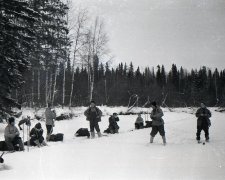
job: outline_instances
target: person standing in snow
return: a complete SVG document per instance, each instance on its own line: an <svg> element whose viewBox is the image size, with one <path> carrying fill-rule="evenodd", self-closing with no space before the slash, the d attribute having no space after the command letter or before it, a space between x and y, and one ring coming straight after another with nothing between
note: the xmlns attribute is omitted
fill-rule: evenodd
<svg viewBox="0 0 225 180"><path fill-rule="evenodd" d="M90 122L90 126L91 138L94 138L95 137L95 133L94 130L96 130L99 138L100 137L102 136L102 135L100 131L99 124L98 124L101 120L102 112L97 106L96 108L96 104L95 101L92 100L89 107L84 113L84 116L85 114L87 120Z"/></svg>
<svg viewBox="0 0 225 180"><path fill-rule="evenodd" d="M135 129L142 129L144 126L144 121L142 117L141 118L141 113L139 113L137 118L135 122Z"/></svg>
<svg viewBox="0 0 225 180"><path fill-rule="evenodd" d="M197 135L196 139L199 143L200 141L200 137L202 129L205 133L205 138L208 143L209 139L209 128L211 125L210 119L209 118L211 117L211 113L206 107L204 103L201 103L201 107L197 110L196 114L197 120L197 130L196 137Z"/></svg>
<svg viewBox="0 0 225 180"><path fill-rule="evenodd" d="M109 130L111 134L113 134L118 133L119 127L117 123L119 121L119 117L118 117L117 113L113 113L113 115L109 117Z"/></svg>
<svg viewBox="0 0 225 180"><path fill-rule="evenodd" d="M46 126L47 132L46 140L49 141L50 137L51 133L52 135L54 125L54 121L56 117L56 115L55 111L52 111L51 109L51 105L52 104L48 103L48 106L45 111L46 122Z"/></svg>
<svg viewBox="0 0 225 180"><path fill-rule="evenodd" d="M166 140L164 126L164 120L162 118L163 114L164 116L162 109L158 106L157 106L156 102L152 102L151 105L153 109L150 115L150 117L152 120L152 130L150 134L150 143L153 143L154 138L157 133L159 132L162 137L163 141L163 144L166 145Z"/></svg>
<svg viewBox="0 0 225 180"><path fill-rule="evenodd" d="M14 151L18 149L14 148L18 145L19 145L19 151L23 151L24 149L24 147L21 137L19 137L20 134L18 130L15 125L15 121L14 117L10 117L8 120L8 124L5 129L4 133L5 141L7 145L9 151Z"/></svg>
<svg viewBox="0 0 225 180"><path fill-rule="evenodd" d="M30 144L36 146L40 147L41 146L45 146L47 145L45 141L44 142L43 131L41 124L42 123L37 123L34 128L33 127L30 133L30 138L31 136L30 143Z"/></svg>

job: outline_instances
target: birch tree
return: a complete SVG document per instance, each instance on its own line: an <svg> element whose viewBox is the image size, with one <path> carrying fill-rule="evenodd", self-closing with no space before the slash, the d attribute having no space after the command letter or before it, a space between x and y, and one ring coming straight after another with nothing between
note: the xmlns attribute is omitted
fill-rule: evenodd
<svg viewBox="0 0 225 180"><path fill-rule="evenodd" d="M72 70L72 77L70 93L69 100L69 107L73 106L72 105L72 99L74 87L74 82L75 66L78 59L78 56L79 52L84 45L85 44L84 41L86 29L87 15L87 11L85 10L79 10L78 14L75 21L75 25L73 26L71 31L73 32L72 35L73 47L72 51L73 53Z"/></svg>
<svg viewBox="0 0 225 180"><path fill-rule="evenodd" d="M99 60L104 55L108 53L107 45L108 39L106 32L104 30L104 22L97 17L96 18L93 26L90 27L87 34L86 35L86 42L85 49L86 53L83 59L84 64L86 64L88 71L88 86L89 96L89 100L90 102L93 98L93 95L95 79L94 67L94 63L96 56Z"/></svg>

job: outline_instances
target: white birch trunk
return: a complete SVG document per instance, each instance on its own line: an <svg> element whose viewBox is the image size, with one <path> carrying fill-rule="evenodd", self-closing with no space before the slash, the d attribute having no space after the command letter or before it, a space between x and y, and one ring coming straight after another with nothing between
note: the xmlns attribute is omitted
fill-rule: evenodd
<svg viewBox="0 0 225 180"><path fill-rule="evenodd" d="M53 88L52 101L52 106L54 104L54 100L56 91L56 87L57 77L57 72L58 66L56 66L56 68L54 76L54 81Z"/></svg>

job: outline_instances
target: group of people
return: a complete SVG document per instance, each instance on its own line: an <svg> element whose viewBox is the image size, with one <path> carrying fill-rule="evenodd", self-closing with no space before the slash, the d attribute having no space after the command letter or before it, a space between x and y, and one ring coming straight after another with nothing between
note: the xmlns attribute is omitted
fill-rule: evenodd
<svg viewBox="0 0 225 180"><path fill-rule="evenodd" d="M52 112L51 108L51 104L49 102L48 106L45 111L46 123L46 130L47 130L46 141L43 136L43 133L44 131L42 127L41 123L38 122L31 130L30 132L26 132L28 133L30 138L29 139L25 144L33 146L42 147L40 146L45 146L48 144L45 142L50 140L50 135L52 134L54 125L54 119L56 118L56 114L54 110ZM15 119L14 117L10 117L8 120L8 124L6 127L4 132L5 142L9 151L23 151L24 149L24 139L22 140L21 136L20 138L20 133L16 126L15 125ZM26 118L22 118L22 123L24 123L28 126L31 126L30 120L28 116L27 120ZM22 124L19 124L20 130L22 130L21 126L20 125Z"/></svg>
<svg viewBox="0 0 225 180"><path fill-rule="evenodd" d="M5 141L7 145L9 151L17 150L22 151L24 150L24 143L21 138L19 131L15 125L15 120L13 116L8 119L8 124L5 129L4 133ZM162 118L164 115L162 110L155 102L151 102L152 110L150 114L150 118L152 119L152 125L151 123L152 129L150 135L150 143L153 143L155 137L158 132L162 136L163 144L166 145L166 139L164 125L164 121ZM196 114L197 120L197 128L196 139L199 143L202 129L205 133L205 137L206 141L209 141L209 128L211 124L210 119L211 113L206 107L204 103L201 103L201 107L197 110ZM99 126L99 122L101 121L102 112L96 105L95 101L91 101L90 105L84 114L89 122L90 126L90 130L91 138L95 138L95 130L97 131L98 137L102 136ZM41 123L37 123L32 129L29 133L30 138L28 142L30 146L31 145L40 147L47 145L43 136L43 129ZM45 111L46 123L46 131L47 129L46 141L49 141L51 135L53 131L54 124L54 120L56 117L56 112L51 110L51 104L49 104ZM119 120L117 113L113 113L113 115L109 117L109 121L108 132L113 134L119 132L119 127L117 123ZM144 127L144 123L143 119L140 113L136 119L135 126L136 129L140 129Z"/></svg>
<svg viewBox="0 0 225 180"><path fill-rule="evenodd" d="M152 129L150 135L150 143L153 143L154 139L154 138L158 132L162 137L163 144L166 145L166 138L165 134L164 121L162 117L164 116L162 109L159 107L155 101L154 100L151 104L152 110L150 114L150 117L152 121L151 124ZM196 114L197 120L197 128L196 139L199 143L200 141L200 137L202 129L205 133L205 140L209 142L209 128L211 125L210 119L209 118L211 117L211 113L206 107L204 103L201 103L201 107L197 110ZM94 130L96 130L99 137L103 136L102 135L100 131L99 124L98 124L101 120L102 113L100 109L96 106L95 101L91 101L89 108L84 112L84 114L87 118L87 119L90 123L90 127L91 137L94 138L95 134ZM113 113L113 115L109 117L109 125L108 129L110 133L115 134L113 133L118 133L119 127L117 123L119 119L116 113ZM140 129L144 127L144 121L140 114L139 113L135 123L135 127L136 129Z"/></svg>

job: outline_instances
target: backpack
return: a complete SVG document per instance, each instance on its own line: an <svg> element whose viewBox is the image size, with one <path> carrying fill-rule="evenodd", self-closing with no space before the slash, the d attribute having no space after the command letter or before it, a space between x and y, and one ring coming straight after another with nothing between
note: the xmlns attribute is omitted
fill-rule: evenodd
<svg viewBox="0 0 225 180"><path fill-rule="evenodd" d="M87 128L80 128L75 134L76 137L80 137L85 136L90 137L90 134Z"/></svg>
<svg viewBox="0 0 225 180"><path fill-rule="evenodd" d="M49 141L57 142L58 141L63 141L64 135L65 134L59 133L58 134L54 134L50 135L50 137Z"/></svg>

